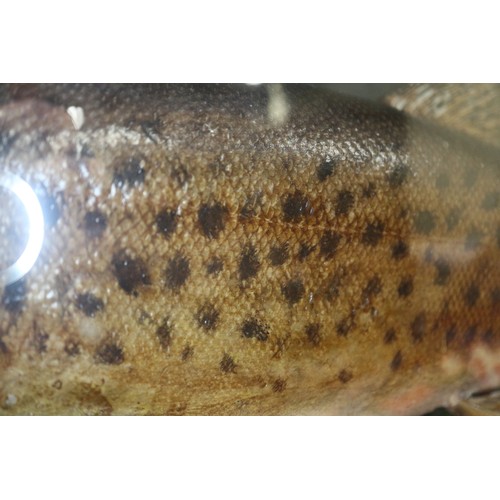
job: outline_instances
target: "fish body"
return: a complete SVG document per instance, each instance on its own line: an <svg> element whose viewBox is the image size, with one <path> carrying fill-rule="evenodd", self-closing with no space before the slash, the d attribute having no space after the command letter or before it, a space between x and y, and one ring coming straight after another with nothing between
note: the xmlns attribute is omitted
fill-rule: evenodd
<svg viewBox="0 0 500 500"><path fill-rule="evenodd" d="M0 412L9 414L413 414L456 403L476 391L497 387L500 381L500 171L498 148L464 133L422 120L384 104L370 103L308 87L66 85L6 86L0 92L0 169L31 184L43 208L45 232L41 253L27 276L3 287L0 305ZM12 223L15 201L8 197L0 227L10 237L2 243L6 261L24 247L23 223Z"/></svg>

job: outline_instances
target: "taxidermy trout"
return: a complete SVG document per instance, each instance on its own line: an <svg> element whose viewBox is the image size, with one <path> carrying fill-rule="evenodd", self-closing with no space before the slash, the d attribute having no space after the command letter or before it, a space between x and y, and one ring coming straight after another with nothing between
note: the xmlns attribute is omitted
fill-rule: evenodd
<svg viewBox="0 0 500 500"><path fill-rule="evenodd" d="M13 85L0 89L0 413L9 414L419 414L440 406L452 406L476 392L500 387L500 91L498 86L415 86L400 92L385 104L371 103L303 86Z"/></svg>

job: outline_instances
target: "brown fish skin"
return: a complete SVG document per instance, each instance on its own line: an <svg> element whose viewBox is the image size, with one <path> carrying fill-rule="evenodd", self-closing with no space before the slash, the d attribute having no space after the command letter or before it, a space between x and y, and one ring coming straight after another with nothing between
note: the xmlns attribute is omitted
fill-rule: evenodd
<svg viewBox="0 0 500 500"><path fill-rule="evenodd" d="M41 255L28 276L3 290L0 305L0 413L14 414L413 414L452 404L476 390L497 386L500 380L500 169L498 150L432 125L423 124L392 108L297 86L268 89L224 86L47 86L8 86L0 90L0 154L2 168L27 180L36 190L46 211L46 235ZM77 105L84 109L85 123L76 131L66 110Z"/></svg>

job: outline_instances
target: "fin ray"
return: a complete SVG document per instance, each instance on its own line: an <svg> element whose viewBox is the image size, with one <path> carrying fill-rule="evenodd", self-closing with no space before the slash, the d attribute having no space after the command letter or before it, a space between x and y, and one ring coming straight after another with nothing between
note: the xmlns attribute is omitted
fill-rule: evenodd
<svg viewBox="0 0 500 500"><path fill-rule="evenodd" d="M500 84L415 84L398 90L385 98L386 102L396 108L416 117L435 122L447 128L451 128L480 140L496 148L500 148Z"/></svg>
<svg viewBox="0 0 500 500"><path fill-rule="evenodd" d="M451 410L454 414L466 416L500 416L500 388L495 390L484 393L477 394L472 396L468 399L461 402Z"/></svg>

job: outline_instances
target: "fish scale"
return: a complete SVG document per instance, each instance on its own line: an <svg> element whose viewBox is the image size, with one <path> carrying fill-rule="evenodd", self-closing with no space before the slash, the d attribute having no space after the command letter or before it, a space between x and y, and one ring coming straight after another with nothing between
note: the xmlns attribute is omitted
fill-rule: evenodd
<svg viewBox="0 0 500 500"><path fill-rule="evenodd" d="M272 87L169 85L30 85L3 87L0 93L0 127L2 168L22 178L45 195L41 205L53 215L36 265L20 282L4 287L0 307L0 412L8 414L406 414L454 404L476 391L496 387L500 378L500 243L500 173L497 149L455 131L410 116L384 104L371 103L303 86ZM66 109L81 106L86 120L76 128ZM273 99L278 93L287 105L277 119Z"/></svg>

